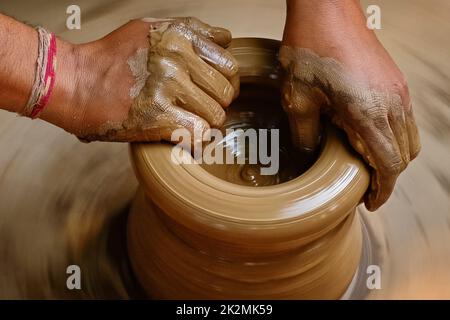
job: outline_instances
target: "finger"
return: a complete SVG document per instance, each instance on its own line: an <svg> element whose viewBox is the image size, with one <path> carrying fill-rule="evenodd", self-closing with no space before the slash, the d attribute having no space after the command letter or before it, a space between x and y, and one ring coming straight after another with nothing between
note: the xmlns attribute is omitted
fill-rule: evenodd
<svg viewBox="0 0 450 320"><path fill-rule="evenodd" d="M158 128L157 128L160 139L169 142L176 144L191 151L193 151L202 146L203 139L206 139L209 132L210 127L207 121L196 115L175 105L171 104L166 110L164 120L158 124ZM151 132L155 129L148 129L143 132Z"/></svg>
<svg viewBox="0 0 450 320"><path fill-rule="evenodd" d="M226 29L219 27L214 27L207 24L194 17L184 17L180 18L175 18L182 22L196 32L200 34L206 38L212 41L220 46L225 47L231 42L232 36L230 31Z"/></svg>
<svg viewBox="0 0 450 320"><path fill-rule="evenodd" d="M403 106L400 105L390 106L388 115L389 123L399 149L402 159L402 164L401 171L403 171L406 167L410 161L409 141L405 119L405 116L403 110Z"/></svg>
<svg viewBox="0 0 450 320"><path fill-rule="evenodd" d="M193 36L193 44L195 52L204 60L224 75L225 77L230 78L237 74L238 70L238 65L237 61L231 53L213 42L208 40L202 36Z"/></svg>
<svg viewBox="0 0 450 320"><path fill-rule="evenodd" d="M234 90L234 94L233 99L237 98L239 96L240 90L240 78L238 74L236 74L236 75L230 78L229 80Z"/></svg>
<svg viewBox="0 0 450 320"><path fill-rule="evenodd" d="M164 117L160 117L159 121L148 128L144 127L143 132L145 136L156 136L158 140L146 140L149 141L160 141L162 140L176 144L191 151L196 150L197 146L202 146L203 139L209 132L210 127L206 120L190 112L168 102L165 108Z"/></svg>
<svg viewBox="0 0 450 320"><path fill-rule="evenodd" d="M371 204L374 202L379 201L386 201L387 199L380 196L380 198L376 200L368 197L374 197L380 189L379 186L383 183L388 189L390 185L388 181L389 177L383 177L380 175L380 171L376 170L377 166L373 159L375 157L370 156L371 150L369 149L365 139L361 136L360 132L362 127L349 123L349 119L353 119L349 114L343 117L339 117L335 114L332 118L332 122L345 131L347 135L350 144L356 152L360 154L369 165L373 168L371 178L371 183L369 186L369 192L365 194L366 207L373 212L377 207ZM384 195L390 194L388 191Z"/></svg>
<svg viewBox="0 0 450 320"><path fill-rule="evenodd" d="M374 170L371 179L371 188L366 196L365 203L368 210L374 211L387 201L393 190L397 178L400 173L405 167L400 150L393 132L390 127L387 114L378 114L376 118L364 123L355 123L354 125L364 143L364 147L365 153L362 155L366 161Z"/></svg>
<svg viewBox="0 0 450 320"><path fill-rule="evenodd" d="M99 135L82 137L82 141L92 141L96 140L101 141L130 142L155 142L164 140L170 142L172 139L172 134L178 129L186 129L192 138L190 141L183 141L185 145L201 143L203 135L209 131L210 127L206 120L173 104L165 100L159 103L158 110L163 110L162 113L148 121L143 120L137 123L133 120L125 121L122 128L108 131L105 135Z"/></svg>
<svg viewBox="0 0 450 320"><path fill-rule="evenodd" d="M183 141L183 145L193 145L202 143L202 138L205 134L210 128L210 127L207 121L199 116L181 108L173 104L167 112L167 121L165 124L161 124L160 132L161 140L175 143L177 142L174 135L175 130L183 128L188 130L191 138L190 141Z"/></svg>
<svg viewBox="0 0 450 320"><path fill-rule="evenodd" d="M173 27L175 29L192 43L195 53L199 55L202 59L212 66L226 77L229 78L237 74L238 68L238 63L231 53L210 40L206 39L203 35L199 34L188 26L184 24L178 24Z"/></svg>
<svg viewBox="0 0 450 320"><path fill-rule="evenodd" d="M180 82L181 90L177 94L177 100L179 105L189 111L203 118L213 127L220 127L225 120L225 113L221 105L202 90L196 85L186 76L186 78Z"/></svg>
<svg viewBox="0 0 450 320"><path fill-rule="evenodd" d="M405 111L405 119L408 137L410 157L410 160L413 160L417 156L421 149L421 146L420 139L417 126L415 121L411 103Z"/></svg>
<svg viewBox="0 0 450 320"><path fill-rule="evenodd" d="M375 211L388 200L394 189L398 175L399 174L385 174L381 171L376 171L372 174L371 181L371 192L367 193L365 197L365 204L366 208L370 211Z"/></svg>
<svg viewBox="0 0 450 320"><path fill-rule="evenodd" d="M362 138L352 125L342 119L336 117L332 117L332 122L345 131L347 135L349 142L355 151L361 155L368 154L368 150L367 146Z"/></svg>
<svg viewBox="0 0 450 320"><path fill-rule="evenodd" d="M282 88L282 104L284 109L288 116L294 146L298 148L303 152L308 153L312 153L318 145L319 140L320 122L320 105L309 90L308 88L296 81L285 81Z"/></svg>
<svg viewBox="0 0 450 320"><path fill-rule="evenodd" d="M222 74L205 62L192 51L190 50L185 50L179 54L183 55L183 60L188 61L187 65L192 81L218 102L223 107L227 107L231 102L235 94L233 86Z"/></svg>

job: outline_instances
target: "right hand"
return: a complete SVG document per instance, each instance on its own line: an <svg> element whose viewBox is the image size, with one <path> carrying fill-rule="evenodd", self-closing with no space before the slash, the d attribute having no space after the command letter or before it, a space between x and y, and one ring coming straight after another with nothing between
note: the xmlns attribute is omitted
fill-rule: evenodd
<svg viewBox="0 0 450 320"><path fill-rule="evenodd" d="M351 144L372 169L371 184L365 199L366 208L373 211L386 202L393 190L398 176L417 155L420 149L420 142L417 127L414 118L407 85L404 76L371 30L366 29L365 20L357 2L352 1L338 2L297 0L289 3L288 15L282 47L279 56L287 77L283 85L283 106L289 117L295 144L301 149L311 152L318 147L318 142L321 112L327 114L335 124L346 132ZM316 18L320 12L321 19Z"/></svg>

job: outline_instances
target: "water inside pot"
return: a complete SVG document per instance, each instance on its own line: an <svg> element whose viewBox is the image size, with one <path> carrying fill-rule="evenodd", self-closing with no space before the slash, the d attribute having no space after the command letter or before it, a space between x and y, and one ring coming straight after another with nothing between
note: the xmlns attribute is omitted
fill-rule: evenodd
<svg viewBox="0 0 450 320"><path fill-rule="evenodd" d="M316 156L307 156L297 151L292 145L288 120L281 106L279 89L273 86L247 83L241 85L241 91L239 97L228 107L226 121L220 129L223 137L211 142L215 146L219 145L223 150L222 160L228 156L233 162L225 161L220 163L206 164L201 164L204 169L215 176L227 181L238 184L257 187L262 186L274 185L289 181L297 177L307 170L315 160Z"/></svg>

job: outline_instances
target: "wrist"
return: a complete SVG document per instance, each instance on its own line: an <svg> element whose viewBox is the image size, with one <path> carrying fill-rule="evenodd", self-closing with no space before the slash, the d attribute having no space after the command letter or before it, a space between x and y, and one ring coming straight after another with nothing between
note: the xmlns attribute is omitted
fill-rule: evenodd
<svg viewBox="0 0 450 320"><path fill-rule="evenodd" d="M40 118L66 130L67 131L71 132L71 121L76 111L78 86L79 84L79 74L77 50L77 46L73 44L57 39L57 45L55 77L55 83L54 88L47 105L40 115Z"/></svg>
<svg viewBox="0 0 450 320"><path fill-rule="evenodd" d="M359 0L322 0L318 1L304 0L286 0L287 8L287 18L298 19L298 22L304 22L306 21L320 23L328 23L328 20L333 17L337 20L342 20L350 18L351 14L362 13Z"/></svg>
<svg viewBox="0 0 450 320"><path fill-rule="evenodd" d="M337 43L330 43L330 46L334 46L346 37L359 37L363 34L369 31L366 27L366 22L365 17L358 0L323 0L319 1L301 0L287 0L287 10L286 21L283 38L283 44L291 46L307 46L322 42L322 45L327 45L327 42L335 39Z"/></svg>
<svg viewBox="0 0 450 320"><path fill-rule="evenodd" d="M83 134L87 129L92 121L91 116L96 114L95 110L88 110L89 106L93 106L98 98L94 93L102 88L100 76L107 73L104 66L108 63L107 58L103 54L102 59L95 59L101 50L99 42L94 42L76 45L61 41L58 42L56 81L54 91L47 107L41 114L41 118L58 126L69 132L78 136Z"/></svg>
<svg viewBox="0 0 450 320"><path fill-rule="evenodd" d="M129 95L131 85L128 73L124 72L123 68L128 71L129 67L119 56L123 48L119 50L108 41L102 40L73 46L72 53L72 63L67 65L67 71L73 75L69 78L72 83L70 90L71 94L67 96L67 108L63 117L65 130L80 137L97 132L106 124L110 123L123 122L127 117L132 101Z"/></svg>

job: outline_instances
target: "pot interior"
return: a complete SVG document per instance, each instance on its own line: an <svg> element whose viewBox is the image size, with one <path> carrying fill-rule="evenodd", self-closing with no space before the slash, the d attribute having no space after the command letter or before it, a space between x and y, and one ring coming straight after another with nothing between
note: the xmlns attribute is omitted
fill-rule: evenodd
<svg viewBox="0 0 450 320"><path fill-rule="evenodd" d="M221 135L211 137L213 141L204 146L203 153L205 160L205 153L213 155L214 163L201 163L202 167L211 174L222 179L236 184L256 187L274 185L289 181L299 176L309 168L317 157L317 154L311 155L306 155L297 151L292 144L289 125L287 117L281 106L279 88L259 76L241 80L241 89L239 97L228 107L226 121L220 129ZM223 153L220 157L215 157L219 153Z"/></svg>

